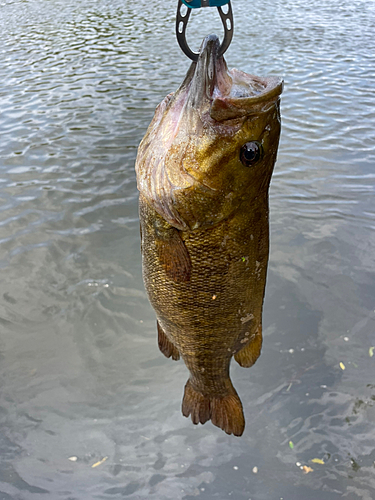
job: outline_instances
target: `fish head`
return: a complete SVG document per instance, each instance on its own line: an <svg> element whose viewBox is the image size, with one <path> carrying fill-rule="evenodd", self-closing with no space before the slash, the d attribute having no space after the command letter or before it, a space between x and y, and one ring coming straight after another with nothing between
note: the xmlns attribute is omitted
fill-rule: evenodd
<svg viewBox="0 0 375 500"><path fill-rule="evenodd" d="M192 230L211 226L230 216L243 201L268 195L268 188L276 158L280 133L280 120L279 103L283 82L277 77L263 78L254 76L235 69L229 71L224 58L220 53L220 42L214 34L204 38L197 62L193 62L180 88L173 94L168 95L159 106L144 138L139 147L136 165L138 187L149 203L171 225L182 230Z"/></svg>

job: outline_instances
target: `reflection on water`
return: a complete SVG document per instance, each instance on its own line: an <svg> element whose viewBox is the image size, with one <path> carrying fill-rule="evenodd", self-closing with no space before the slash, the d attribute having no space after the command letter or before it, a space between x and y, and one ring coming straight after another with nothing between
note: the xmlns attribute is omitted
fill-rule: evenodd
<svg viewBox="0 0 375 500"><path fill-rule="evenodd" d="M1 287L0 316L0 451L0 490L2 499L62 498L66 500L99 498L212 499L371 499L375 497L374 360L368 349L375 344L374 205L374 5L369 1L267 2L257 6L238 0L234 6L236 33L227 55L227 63L250 73L283 76L286 84L282 102L283 128L278 161L271 186L271 253L264 316L265 341L262 355L251 371L232 365L233 380L242 398L248 425L241 440L227 436L211 425L195 427L180 415L181 388L188 376L183 365L163 358L157 350L154 316L145 295L141 277L137 201L134 168L136 149L158 102L179 84L189 64L174 40L175 7L171 5L157 15L149 2L3 1L0 10L2 33L1 59L0 244ZM188 35L191 47L209 31L221 32L220 20L213 11L193 13ZM295 463L314 468L306 475ZM102 464L92 469L91 465L108 456ZM314 458L323 459L324 465L310 462Z"/></svg>

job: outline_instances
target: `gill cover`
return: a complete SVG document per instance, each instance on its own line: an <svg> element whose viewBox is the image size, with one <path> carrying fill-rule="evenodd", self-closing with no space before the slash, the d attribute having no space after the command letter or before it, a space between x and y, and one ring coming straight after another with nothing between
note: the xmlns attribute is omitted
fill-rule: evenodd
<svg viewBox="0 0 375 500"><path fill-rule="evenodd" d="M281 79L256 77L235 69L228 71L224 57L219 55L220 43L215 34L204 38L200 51L198 61L191 64L184 81L178 90L165 98L157 108L153 119L139 147L136 165L138 188L152 207L170 224L180 230L192 230L213 225L228 217L240 204L244 197L258 196L261 189L267 192L276 156L280 131L279 100L283 84ZM253 169L245 168L240 159L241 148L250 141L258 141L264 153Z"/></svg>

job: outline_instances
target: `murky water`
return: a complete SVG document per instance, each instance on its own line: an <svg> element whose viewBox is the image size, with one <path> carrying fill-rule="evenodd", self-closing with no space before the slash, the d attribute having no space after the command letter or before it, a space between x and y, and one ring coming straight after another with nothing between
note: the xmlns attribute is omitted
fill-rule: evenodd
<svg viewBox="0 0 375 500"><path fill-rule="evenodd" d="M287 500L375 499L375 358L368 349L375 345L375 131L375 8L373 0L265 1L256 5L246 0L233 0L236 32L227 56L228 64L255 74L284 76L285 89L282 101L283 129L279 155L271 187L271 254L264 313L265 341L262 356L251 370L232 365L232 378L244 405L247 427L242 438L229 437L210 423L196 427L179 412L187 371L183 364L164 358L157 348L154 316L142 285L134 162L136 150L158 102L179 85L189 65L174 39L175 6L121 0L18 0L1 2L0 117L1 144L0 165L0 280L0 500L182 499ZM189 39L194 48L208 32L222 32L215 9L206 9L192 16ZM295 463L314 469L306 473Z"/></svg>

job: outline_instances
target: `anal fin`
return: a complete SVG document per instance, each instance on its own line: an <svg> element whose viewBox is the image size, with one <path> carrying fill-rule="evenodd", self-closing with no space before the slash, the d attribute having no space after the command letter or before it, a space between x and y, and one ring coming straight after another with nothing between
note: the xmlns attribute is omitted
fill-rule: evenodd
<svg viewBox="0 0 375 500"><path fill-rule="evenodd" d="M236 353L234 357L240 366L247 368L252 366L256 361L260 355L261 351L262 343L262 334L261 327L259 327L253 339L250 337L248 342L246 346L242 348L239 352Z"/></svg>
<svg viewBox="0 0 375 500"><path fill-rule="evenodd" d="M158 345L161 352L168 358L172 357L172 359L176 361L180 359L180 355L178 350L168 338L167 338L158 321L157 320L158 340Z"/></svg>

